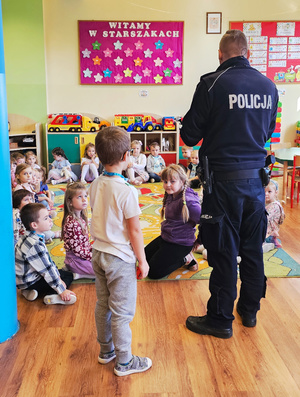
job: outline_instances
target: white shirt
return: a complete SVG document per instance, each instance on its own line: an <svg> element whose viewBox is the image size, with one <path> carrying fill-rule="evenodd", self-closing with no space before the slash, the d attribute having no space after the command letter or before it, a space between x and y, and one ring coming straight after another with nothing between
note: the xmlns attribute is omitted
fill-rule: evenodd
<svg viewBox="0 0 300 397"><path fill-rule="evenodd" d="M138 202L138 194L136 189L125 181L122 177L113 177L102 175L93 181L89 189L90 199L90 203L92 211L91 234L94 240L93 248L103 252L109 253L118 257L127 262L135 262L136 258L130 243L126 220L138 215L141 213Z"/></svg>

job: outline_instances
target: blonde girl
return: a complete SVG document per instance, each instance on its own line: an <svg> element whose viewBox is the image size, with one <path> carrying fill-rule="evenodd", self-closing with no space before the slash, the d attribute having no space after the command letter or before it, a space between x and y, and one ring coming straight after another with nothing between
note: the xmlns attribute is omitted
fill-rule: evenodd
<svg viewBox="0 0 300 397"><path fill-rule="evenodd" d="M31 166L33 170L34 169L39 169L40 167L37 162L37 158L36 154L32 151L27 151L25 155L25 162Z"/></svg>
<svg viewBox="0 0 300 397"><path fill-rule="evenodd" d="M95 145L92 143L88 143L85 148L83 157L81 160L81 181L82 183L91 182L98 177L99 159L96 154Z"/></svg>
<svg viewBox="0 0 300 397"><path fill-rule="evenodd" d="M131 152L130 161L128 165L127 171L127 175L129 179L129 182L135 185L139 185L149 180L149 175L145 169L146 165L146 156L141 153L141 148L142 144L141 141L135 140L131 142Z"/></svg>
<svg viewBox="0 0 300 397"><path fill-rule="evenodd" d="M172 164L163 170L161 176L165 192L163 200L161 215L163 221L161 224L161 235L151 242L145 248L146 258L150 268L148 277L154 279L159 279L169 274L173 271L188 263L189 270L197 271L198 265L191 253L195 240L195 235L196 225L200 223L201 208L198 194L189 187L186 172L178 165Z"/></svg>
<svg viewBox="0 0 300 397"><path fill-rule="evenodd" d="M74 273L74 278L95 278L91 262L92 254L92 247L89 238L87 210L88 204L88 194L84 184L80 182L73 182L68 184L64 199L64 214L62 224L62 234L61 238L64 242L64 247L66 251L65 264L66 269Z"/></svg>

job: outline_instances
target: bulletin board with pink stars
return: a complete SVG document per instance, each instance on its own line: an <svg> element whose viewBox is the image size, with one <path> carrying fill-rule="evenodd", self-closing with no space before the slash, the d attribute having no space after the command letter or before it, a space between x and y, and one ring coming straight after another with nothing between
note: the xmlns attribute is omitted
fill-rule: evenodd
<svg viewBox="0 0 300 397"><path fill-rule="evenodd" d="M125 85L182 85L183 57L183 29L184 23L180 21L158 21L154 22L148 21L78 21L79 31L80 77L80 84L106 85L104 84Z"/></svg>

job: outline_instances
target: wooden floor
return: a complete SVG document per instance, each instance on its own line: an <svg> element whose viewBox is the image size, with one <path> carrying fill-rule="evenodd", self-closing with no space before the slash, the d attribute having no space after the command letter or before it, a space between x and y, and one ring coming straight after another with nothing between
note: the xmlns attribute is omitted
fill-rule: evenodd
<svg viewBox="0 0 300 397"><path fill-rule="evenodd" d="M153 367L145 373L119 378L113 374L113 362L104 366L97 363L98 348L94 323L95 291L93 284L80 284L72 286L78 297L76 304L70 307L54 306L45 306L40 299L32 303L28 302L18 294L18 318L20 322L20 329L13 339L0 344L0 397L89 397L93 396L152 397L253 396L300 397L300 278L268 279L267 298L262 300L257 326L251 329L243 327L237 314L233 326L233 338L226 340L194 334L186 329L185 320L188 315L201 315L205 313L206 302L209 296L207 280L195 281L180 281L138 282L137 312L132 325L133 339L132 348L134 354L149 356L153 361ZM287 217L281 229L281 238L285 250L300 263L299 235L300 205L290 211L289 202L285 207Z"/></svg>

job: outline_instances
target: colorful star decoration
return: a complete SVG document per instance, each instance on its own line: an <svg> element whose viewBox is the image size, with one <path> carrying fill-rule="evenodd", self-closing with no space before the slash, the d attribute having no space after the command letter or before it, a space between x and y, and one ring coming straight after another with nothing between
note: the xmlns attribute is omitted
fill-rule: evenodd
<svg viewBox="0 0 300 397"><path fill-rule="evenodd" d="M154 77L155 83L156 84L163 82L162 81L163 76L161 76L158 74Z"/></svg>
<svg viewBox="0 0 300 397"><path fill-rule="evenodd" d="M129 48L127 48L124 52L127 58L128 57L132 57L133 50L132 50Z"/></svg>
<svg viewBox="0 0 300 397"><path fill-rule="evenodd" d="M142 71L144 75L144 77L149 77L151 74L152 73L150 69L147 68L143 70Z"/></svg>
<svg viewBox="0 0 300 397"><path fill-rule="evenodd" d="M94 65L100 65L100 64L102 60L102 59L97 56L94 58L93 59Z"/></svg>
<svg viewBox="0 0 300 397"><path fill-rule="evenodd" d="M88 69L83 70L84 76L85 77L86 77L90 78L92 73L92 71L87 68Z"/></svg>
<svg viewBox="0 0 300 397"><path fill-rule="evenodd" d="M145 58L151 58L152 56L153 51L150 51L149 47L146 51L144 51Z"/></svg>
<svg viewBox="0 0 300 397"><path fill-rule="evenodd" d="M107 57L111 57L111 55L113 51L109 50L109 48L107 48L107 49L103 51L103 52L106 58Z"/></svg>
<svg viewBox="0 0 300 397"><path fill-rule="evenodd" d="M100 82L101 84L103 77L100 73L96 73L98 74L94 75L95 83Z"/></svg>
<svg viewBox="0 0 300 397"><path fill-rule="evenodd" d="M119 56L115 59L114 60L116 66L121 65L122 65L123 61L123 59Z"/></svg>
<svg viewBox="0 0 300 397"><path fill-rule="evenodd" d="M156 49L162 49L164 44L165 43L163 43L159 40L156 42L155 43Z"/></svg>
<svg viewBox="0 0 300 397"><path fill-rule="evenodd" d="M131 75L133 71L131 70L127 67L127 69L123 71L126 78L127 77L131 77Z"/></svg>
<svg viewBox="0 0 300 397"><path fill-rule="evenodd" d="M117 83L121 83L123 79L123 76L118 73L115 77L114 75L115 82Z"/></svg>
<svg viewBox="0 0 300 397"><path fill-rule="evenodd" d="M161 67L163 62L163 60L158 57L158 58L154 60L155 66L156 67Z"/></svg>
<svg viewBox="0 0 300 397"><path fill-rule="evenodd" d="M140 42L140 39L138 42L134 43L136 48L136 50L140 50L138 49L142 50L142 48L144 44L145 43Z"/></svg>
<svg viewBox="0 0 300 397"><path fill-rule="evenodd" d="M182 63L182 61L181 61L177 58L174 62L173 60L174 68L180 68Z"/></svg>
<svg viewBox="0 0 300 397"><path fill-rule="evenodd" d="M115 49L116 50L121 50L122 49L123 43L121 43L118 39L118 41L114 43Z"/></svg>
<svg viewBox="0 0 300 397"><path fill-rule="evenodd" d="M142 78L143 77L138 74L136 74L133 78L136 84L137 83L141 83Z"/></svg>
<svg viewBox="0 0 300 397"><path fill-rule="evenodd" d="M172 69L171 71L168 67L167 69L163 70L165 77L171 77L172 71Z"/></svg>
<svg viewBox="0 0 300 397"><path fill-rule="evenodd" d="M166 56L167 57L173 57L173 55L174 51L169 48L166 52L165 50Z"/></svg>
<svg viewBox="0 0 300 397"><path fill-rule="evenodd" d="M101 44L96 40L96 42L92 43L93 49L94 50L100 50L100 48Z"/></svg>
<svg viewBox="0 0 300 397"><path fill-rule="evenodd" d="M111 77L112 71L108 68L105 70L103 70L104 76L105 77Z"/></svg>
<svg viewBox="0 0 300 397"><path fill-rule="evenodd" d="M81 84L108 85L173 85L183 84L183 21L150 21L142 22L132 21L114 22L90 20L88 21L79 21L79 38L80 80Z"/></svg>
<svg viewBox="0 0 300 397"><path fill-rule="evenodd" d="M139 57L136 59L134 59L135 66L140 66L141 68L142 64L143 60L142 61Z"/></svg>
<svg viewBox="0 0 300 397"><path fill-rule="evenodd" d="M83 58L90 58L91 51L90 51L86 48L83 52L82 50Z"/></svg>
<svg viewBox="0 0 300 397"><path fill-rule="evenodd" d="M182 77L177 74L174 76L173 75L174 82L177 83L181 83L181 81Z"/></svg>

